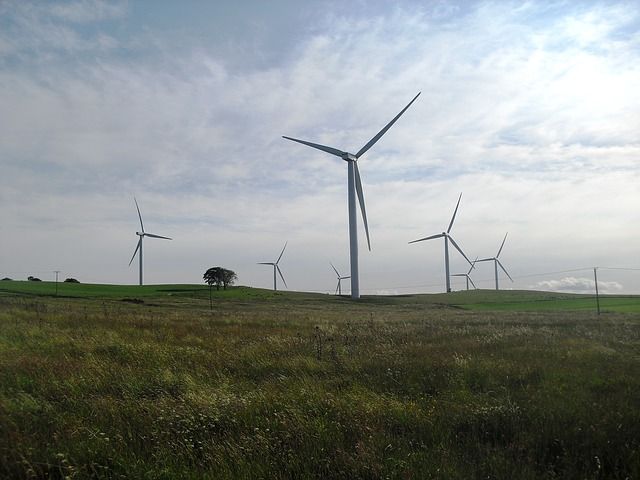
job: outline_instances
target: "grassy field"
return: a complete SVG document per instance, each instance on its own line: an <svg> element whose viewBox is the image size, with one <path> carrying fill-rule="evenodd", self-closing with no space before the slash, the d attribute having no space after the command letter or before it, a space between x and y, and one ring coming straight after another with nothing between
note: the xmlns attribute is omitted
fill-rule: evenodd
<svg viewBox="0 0 640 480"><path fill-rule="evenodd" d="M448 294L433 294L385 296L364 296L360 302L369 305L443 305L470 310L491 311L558 311L569 310L596 311L596 301L594 295L584 295L534 291L519 291L472 290L455 292ZM57 284L57 296L66 298L138 300L144 303L145 299L165 305L182 303L185 307L203 306L197 302L209 298L209 288L204 285L150 285L142 286L62 283ZM236 287L225 291L214 291L215 298L227 302L250 302L279 303L300 302L326 304L343 304L348 301L346 297L298 292L275 292L268 290L245 287ZM17 294L46 297L56 296L56 283L52 282L0 281L0 294ZM617 312L640 313L640 295L600 295L600 310L607 312Z"/></svg>
<svg viewBox="0 0 640 480"><path fill-rule="evenodd" d="M627 297L615 313L617 298L596 317L592 298L534 292L460 292L452 294L364 298L360 303L328 295L273 292L242 287L213 293L213 311L209 310L209 290L202 286L171 285L140 287L60 284L57 298L48 282L1 282L0 287L0 478L315 478L562 479L640 478L640 320L637 297Z"/></svg>

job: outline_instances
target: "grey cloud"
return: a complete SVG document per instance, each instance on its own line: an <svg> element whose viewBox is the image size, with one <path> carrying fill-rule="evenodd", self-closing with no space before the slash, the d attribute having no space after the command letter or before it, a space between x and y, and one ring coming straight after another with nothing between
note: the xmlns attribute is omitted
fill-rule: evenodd
<svg viewBox="0 0 640 480"><path fill-rule="evenodd" d="M63 3L51 5L45 12L43 7L43 13L48 13L57 18L71 22L82 23L114 19L123 17L127 10L125 2L112 0L108 1L102 0L77 0L67 3Z"/></svg>
<svg viewBox="0 0 640 480"><path fill-rule="evenodd" d="M3 241L14 246L16 258L25 257L38 243L20 244L23 232L37 233L41 225L59 225L62 211L69 236L57 235L61 242L74 243L77 224L89 256L111 247L97 236L95 225L114 226L113 238L129 239L136 220L131 197L136 192L150 220L180 227L178 238L197 231L201 240L189 237L190 264L175 272L175 278L190 279L190 270L215 247L253 272L246 252L264 245L266 254L286 236L291 239L292 251L322 252L339 262L346 262L345 162L280 139L283 134L357 150L420 89L423 96L360 162L374 250L362 256L363 281L391 292L394 286L439 284L443 272L441 246L406 247L415 234L440 231L450 216L458 191L465 191L455 235L471 256L484 251L492 255L505 230L511 231L504 263L512 275L531 272L552 253L571 266L589 264L608 254L601 264L623 265L635 252L623 239L637 235L638 142L640 65L632 48L613 59L597 51L586 51L584 68L599 70L599 79L616 87L586 105L591 89L580 87L572 97L569 79L579 78L570 61L577 47L548 42L555 37L570 39L579 34L545 22L528 24L539 8L528 2L525 11L488 3L448 15L444 24L433 13L402 2L386 15L354 15L344 9L301 26L289 42L270 43L264 58L279 57L277 62L228 61L229 49L214 44L178 50L160 32L142 33L131 42L126 57L111 42L110 31L88 30L73 25L84 17L64 11L53 23L70 31L67 45L46 29L37 34L41 44L52 35L50 63L25 60L20 68L0 68L0 104L13 114L0 120L0 156L5 174L0 179L3 208ZM286 273L315 289L309 259L303 259ZM108 52L68 61L76 41ZM132 254L125 240L106 255L111 261ZM396 278L372 281L391 264ZM129 272L123 267L104 274L114 279ZM260 270L242 280L262 279ZM620 242L621 248L604 250L612 242ZM27 42L22 51L41 48ZM484 273L490 287L492 272ZM326 282L334 283L329 269Z"/></svg>
<svg viewBox="0 0 640 480"><path fill-rule="evenodd" d="M87 22L92 23L121 17L126 11L124 4L92 0L62 3L10 1L0 7L0 25L4 25L0 32L0 60L14 67L29 68L35 64L42 63L50 65L55 61L67 63L71 60L64 54L96 51L101 52L111 50L119 46L119 42L112 36L104 32L86 33L80 28Z"/></svg>

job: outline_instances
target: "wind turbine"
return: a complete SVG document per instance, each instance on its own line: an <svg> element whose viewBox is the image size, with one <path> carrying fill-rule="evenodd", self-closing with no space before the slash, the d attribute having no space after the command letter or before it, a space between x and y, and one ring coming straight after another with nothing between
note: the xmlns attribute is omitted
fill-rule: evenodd
<svg viewBox="0 0 640 480"><path fill-rule="evenodd" d="M260 262L257 264L268 265L273 266L273 271L274 291L277 291L277 285L276 270L285 285L285 287L289 288L288 287L281 271L278 265L279 262L282 257L285 250L288 242L286 242L276 262Z"/></svg>
<svg viewBox="0 0 640 480"><path fill-rule="evenodd" d="M137 201L134 196L134 201L136 205L137 210L141 226L141 231L136 233L139 237L137 245L133 255L129 263L129 267L138 252L139 252L139 285L143 286L143 238L147 237L163 239L172 240L171 238L163 236L152 234L145 232L141 215L139 207Z"/></svg>
<svg viewBox="0 0 640 480"><path fill-rule="evenodd" d="M452 276L462 276L466 277L466 289L468 292L469 288L469 283L471 283L475 289L477 288L470 276L471 271L475 268L474 267L475 263L479 260L477 256L467 273L456 274L452 274Z"/></svg>
<svg viewBox="0 0 640 480"><path fill-rule="evenodd" d="M340 274L334 265L330 262L330 264L335 272L337 276L337 285L336 289L335 294L341 295L341 280L350 278L350 276L341 276Z"/></svg>
<svg viewBox="0 0 640 480"><path fill-rule="evenodd" d="M508 233L507 231L500 247L496 256L494 257L490 257L478 260L476 262L492 261L494 262L495 286L496 290L499 290L498 275L498 265L513 283L513 280L509 274L501 263L498 258L504 246Z"/></svg>
<svg viewBox="0 0 640 480"><path fill-rule="evenodd" d="M359 281L356 202L356 193L359 202L366 234L368 248L371 249L362 185L357 163L358 159L376 143L400 117L418 97L421 92L419 92L405 108L355 154L322 145L285 136L283 138L332 154L341 158L348 163L348 207L350 250L350 268L351 290L351 298L356 299L360 298Z"/></svg>
<svg viewBox="0 0 640 480"><path fill-rule="evenodd" d="M445 264L446 288L447 293L451 292L450 280L449 257L449 250L448 243L450 240L452 244L473 268L473 264L467 257L450 234L461 199L462 192L459 197L458 201L451 220L447 230L444 232L419 239L409 242L409 244L433 239L442 237L444 238Z"/></svg>

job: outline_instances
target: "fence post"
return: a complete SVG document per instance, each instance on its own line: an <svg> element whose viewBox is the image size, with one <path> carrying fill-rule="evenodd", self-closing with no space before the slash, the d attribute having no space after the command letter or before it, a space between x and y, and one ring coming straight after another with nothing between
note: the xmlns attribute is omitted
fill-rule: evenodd
<svg viewBox="0 0 640 480"><path fill-rule="evenodd" d="M598 288L597 271L597 267L593 267L594 275L595 286L596 296L597 314L600 315L600 311L599 294Z"/></svg>

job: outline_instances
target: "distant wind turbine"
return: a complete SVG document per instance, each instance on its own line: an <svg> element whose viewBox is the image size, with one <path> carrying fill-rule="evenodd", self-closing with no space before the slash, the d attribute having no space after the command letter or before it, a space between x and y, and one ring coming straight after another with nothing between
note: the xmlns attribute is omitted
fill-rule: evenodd
<svg viewBox="0 0 640 480"><path fill-rule="evenodd" d="M452 274L452 276L464 276L466 279L466 289L468 292L469 288L469 283L471 283L475 289L477 288L470 276L471 271L474 269L475 264L478 260L477 256L476 258L472 263L467 273L456 274Z"/></svg>
<svg viewBox="0 0 640 480"><path fill-rule="evenodd" d="M330 264L335 272L337 276L337 285L336 289L335 294L340 295L341 295L341 280L350 278L350 276L341 276L341 275L333 264L330 261Z"/></svg>
<svg viewBox="0 0 640 480"><path fill-rule="evenodd" d="M368 247L371 251L369 234L362 185L357 163L358 159L376 143L400 117L418 97L421 93L418 93L405 108L355 154L322 145L285 136L283 138L309 146L342 158L348 165L348 211L349 223L351 298L356 299L360 298L359 281L356 206L356 193L357 195L363 219Z"/></svg>
<svg viewBox="0 0 640 480"><path fill-rule="evenodd" d="M143 286L143 238L147 237L163 239L172 240L171 238L163 236L152 234L145 232L141 215L139 207L137 201L134 196L134 200L138 214L141 226L141 231L136 233L139 237L137 245L133 255L129 263L129 267L138 252L139 254L139 285Z"/></svg>
<svg viewBox="0 0 640 480"><path fill-rule="evenodd" d="M490 257L478 260L476 262L492 261L494 262L495 286L496 290L499 290L498 269L498 265L513 283L513 280L502 264L498 258L504 246L508 233L507 231L500 247L496 256L494 257Z"/></svg>
<svg viewBox="0 0 640 480"><path fill-rule="evenodd" d="M274 288L273 286L274 291L277 291L277 285L276 270L285 285L288 289L288 287L281 271L279 267L279 262L282 257L285 250L288 242L286 242L278 258L275 262L260 262L257 264L265 265L269 265L273 266L273 276Z"/></svg>
<svg viewBox="0 0 640 480"><path fill-rule="evenodd" d="M409 244L433 239L442 237L444 238L445 264L446 288L446 292L451 292L450 280L449 253L448 243L450 240L452 244L473 268L473 264L467 257L450 234L460 202L463 193L461 193L451 220L447 230L444 232L419 239L409 242Z"/></svg>

